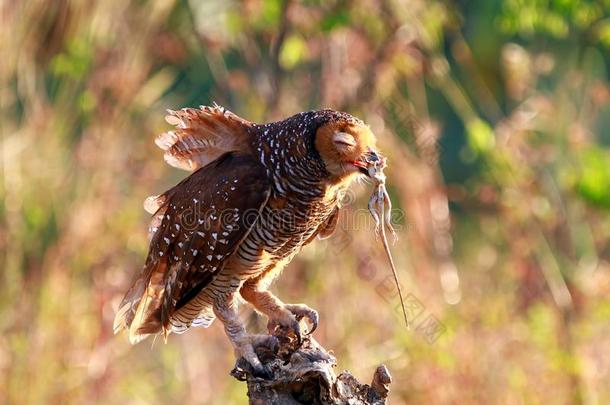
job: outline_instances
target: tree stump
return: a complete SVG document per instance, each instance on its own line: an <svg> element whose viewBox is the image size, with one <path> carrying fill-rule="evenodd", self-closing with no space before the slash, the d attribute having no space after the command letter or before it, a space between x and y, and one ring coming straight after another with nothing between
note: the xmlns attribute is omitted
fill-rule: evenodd
<svg viewBox="0 0 610 405"><path fill-rule="evenodd" d="M385 365L381 365L375 370L371 384L362 384L346 370L337 376L334 371L337 360L311 337L304 337L301 347L297 347L295 340L281 333L276 335L279 343L274 347L259 347L255 349L261 360L271 372L273 378L267 379L254 375L253 370L244 358L238 359L231 375L239 380L247 382L249 403L253 405L272 404L286 405L307 404L348 404L352 405L369 404L381 405L386 403L391 377Z"/></svg>

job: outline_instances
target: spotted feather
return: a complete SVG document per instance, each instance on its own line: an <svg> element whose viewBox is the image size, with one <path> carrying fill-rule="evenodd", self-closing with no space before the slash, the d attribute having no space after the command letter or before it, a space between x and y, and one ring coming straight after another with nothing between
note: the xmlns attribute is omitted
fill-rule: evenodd
<svg viewBox="0 0 610 405"><path fill-rule="evenodd" d="M270 194L270 185L265 175L264 167L249 156L228 153L207 166L197 171L160 197L164 204L156 210L162 214L157 229L153 234L146 265L121 304L115 323L115 332L129 327L131 341L136 342L151 334L175 332L180 333L193 324L209 325L211 312L197 296L214 278L250 231Z"/></svg>

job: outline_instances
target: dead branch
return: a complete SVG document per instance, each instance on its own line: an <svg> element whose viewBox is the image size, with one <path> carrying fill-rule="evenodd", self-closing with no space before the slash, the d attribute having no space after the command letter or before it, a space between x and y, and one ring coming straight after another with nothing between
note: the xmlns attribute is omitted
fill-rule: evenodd
<svg viewBox="0 0 610 405"><path fill-rule="evenodd" d="M249 403L253 405L272 404L286 405L305 404L386 404L391 377L385 365L381 365L375 370L371 384L361 384L348 370L336 375L334 369L336 365L336 358L310 337L306 337L301 347L296 348L293 340L280 335L276 347L259 347L255 349L261 360L273 375L270 380L255 375L249 364L241 357L230 374L239 380L247 382Z"/></svg>

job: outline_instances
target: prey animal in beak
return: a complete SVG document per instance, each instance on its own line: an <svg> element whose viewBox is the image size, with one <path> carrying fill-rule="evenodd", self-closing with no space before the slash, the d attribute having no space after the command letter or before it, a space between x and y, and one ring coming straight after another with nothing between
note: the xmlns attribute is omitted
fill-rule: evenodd
<svg viewBox="0 0 610 405"><path fill-rule="evenodd" d="M386 167L386 159L380 155L375 151L369 147L369 150L363 154L362 158L353 162L354 166L358 168L361 173L371 178L375 178L374 176L377 172L382 174L382 170Z"/></svg>
<svg viewBox="0 0 610 405"><path fill-rule="evenodd" d="M376 224L376 233L381 236L382 243L392 271L401 303L402 310L406 326L410 328L401 288L397 272L388 244L385 231L386 226L396 240L396 235L391 223L391 202L385 186L386 181L386 177L383 171L386 166L386 159L378 154L370 148L365 154L362 160L354 163L359 169L363 173L373 180L374 189L368 204L369 211L373 217Z"/></svg>

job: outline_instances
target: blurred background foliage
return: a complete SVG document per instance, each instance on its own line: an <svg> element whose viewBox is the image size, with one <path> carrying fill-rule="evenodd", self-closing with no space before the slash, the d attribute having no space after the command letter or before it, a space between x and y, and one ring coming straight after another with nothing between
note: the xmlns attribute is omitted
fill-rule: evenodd
<svg viewBox="0 0 610 405"><path fill-rule="evenodd" d="M358 200L350 202L340 230L329 242L317 242L296 258L273 287L285 301L304 301L320 311L322 322L315 336L339 357L339 369L348 368L366 382L377 364L385 362L394 376L391 403L607 403L610 399L610 108L610 2L606 0L496 0L492 1L384 0L230 1L162 0L0 0L0 130L1 134L0 231L0 403L246 403L244 385L227 376L235 359L219 324L170 338L168 344L147 342L130 348L125 335L112 336L111 320L132 274L143 262L147 248L144 197L163 191L187 174L166 166L152 138L169 127L163 122L164 110L216 102L255 122L279 119L303 110L331 107L358 115L370 124L390 160L389 182L402 230L394 248L404 287L423 307L415 326L433 318L443 324L433 336L421 328L409 332L402 326L386 264L365 212L368 189L360 186ZM243 308L252 330L263 330L265 322Z"/></svg>

